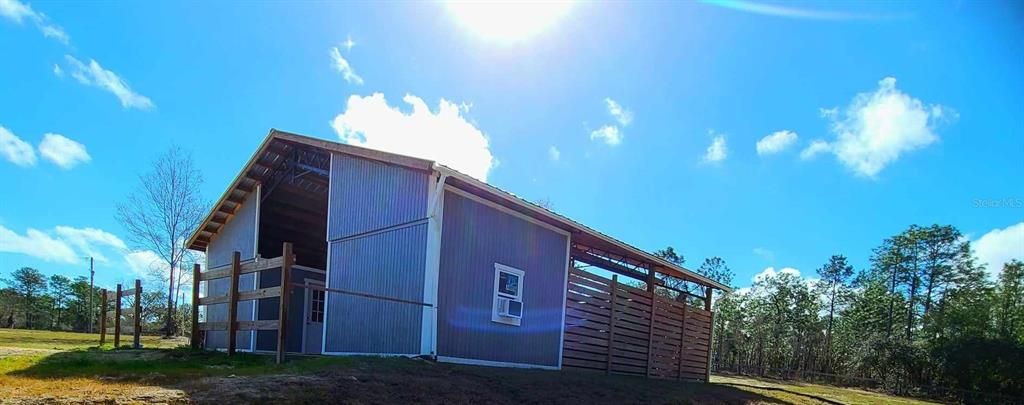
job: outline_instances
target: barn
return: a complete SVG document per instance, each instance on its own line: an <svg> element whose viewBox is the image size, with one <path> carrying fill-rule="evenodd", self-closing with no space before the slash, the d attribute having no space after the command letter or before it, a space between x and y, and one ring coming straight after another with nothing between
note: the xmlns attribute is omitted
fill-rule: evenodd
<svg viewBox="0 0 1024 405"><path fill-rule="evenodd" d="M206 267L196 269L194 302L199 308L194 341L206 349L336 355L426 356L445 362L495 366L555 369L574 368L666 378L707 380L712 328L711 293L728 287L457 171L431 161L272 130L187 241L188 248L206 253Z"/></svg>

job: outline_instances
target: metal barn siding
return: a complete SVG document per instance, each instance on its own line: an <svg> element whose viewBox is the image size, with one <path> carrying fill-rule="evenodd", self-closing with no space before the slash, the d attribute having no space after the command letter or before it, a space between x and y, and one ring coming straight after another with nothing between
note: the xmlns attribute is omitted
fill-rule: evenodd
<svg viewBox="0 0 1024 405"><path fill-rule="evenodd" d="M330 241L424 218L428 193L428 174L407 168L341 154L333 154L331 172L330 220L327 236Z"/></svg>
<svg viewBox="0 0 1024 405"><path fill-rule="evenodd" d="M209 243L207 250L207 268L214 268L230 264L234 250L240 252L242 262L255 258L255 244L258 209L255 198L259 197L252 193L243 203L234 216L218 233L217 237ZM206 305L206 321L227 321L228 303ZM223 278L207 281L206 296L225 295L229 287L230 279ZM206 337L206 348L227 348L227 331L208 331ZM237 315L237 320L253 320L254 301L239 301ZM236 336L236 348L240 350L250 350L253 332L239 332ZM255 290L255 274L246 274L239 277L239 291Z"/></svg>
<svg viewBox="0 0 1024 405"><path fill-rule="evenodd" d="M418 302L423 300L423 285L426 256L425 247L427 223L362 238L333 243L331 247L331 287ZM326 347L328 352L410 354L419 354L423 308L418 305L343 294L332 294L328 300L329 328Z"/></svg>
<svg viewBox="0 0 1024 405"><path fill-rule="evenodd" d="M304 327L304 289L299 287L292 287L288 310L286 349L290 352L302 352L302 335ZM260 299L257 311L257 320L278 320L280 297ZM256 349L262 351L275 351L277 344L277 330L261 330L256 332ZM267 288L280 286L280 270L261 272L259 288ZM302 283L305 278L324 281L324 274L297 269L293 269L291 279L293 283Z"/></svg>
<svg viewBox="0 0 1024 405"><path fill-rule="evenodd" d="M567 259L567 236L450 191L445 191L439 276L437 345L439 356L468 359L555 367L559 365ZM523 315L520 327L491 322L496 262L525 271L522 283Z"/></svg>
<svg viewBox="0 0 1024 405"><path fill-rule="evenodd" d="M423 286L426 261L426 217L429 173L335 153L332 158L328 237L330 246L327 287L419 302L423 300ZM327 296L324 351L328 353L419 354L423 308L417 305L330 292Z"/></svg>

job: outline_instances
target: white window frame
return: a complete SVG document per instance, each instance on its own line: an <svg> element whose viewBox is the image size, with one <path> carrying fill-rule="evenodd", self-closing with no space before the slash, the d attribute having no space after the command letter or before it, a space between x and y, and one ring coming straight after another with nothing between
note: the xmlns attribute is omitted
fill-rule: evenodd
<svg viewBox="0 0 1024 405"><path fill-rule="evenodd" d="M506 317L499 315L498 306L499 298L511 299L522 302L523 292L525 284L525 271L498 263L494 263L495 270L494 274L493 291L492 316L491 321L514 326L521 326L521 318ZM499 289L500 276L502 272L518 276L518 290L516 295L512 295L500 292ZM525 316L525 304L523 310Z"/></svg>

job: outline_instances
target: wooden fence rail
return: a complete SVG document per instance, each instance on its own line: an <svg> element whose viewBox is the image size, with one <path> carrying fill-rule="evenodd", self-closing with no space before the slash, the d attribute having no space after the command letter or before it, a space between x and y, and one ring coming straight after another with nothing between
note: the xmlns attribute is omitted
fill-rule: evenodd
<svg viewBox="0 0 1024 405"><path fill-rule="evenodd" d="M141 280L136 279L134 288L125 290L120 283L117 286L116 293L113 294L105 289L101 290L102 295L100 325L100 345L105 345L107 330L108 307L112 302L114 306L114 326L111 332L114 336L114 348L120 347L120 336L123 330L121 326L122 308L122 297L133 296L134 300L132 308L133 312L133 324L130 332L133 336L133 342L132 347L137 349L141 347L140 339L141 333L141 297L142 291Z"/></svg>
<svg viewBox="0 0 1024 405"><path fill-rule="evenodd" d="M563 367L603 371L607 373L629 374L657 378L707 381L712 318L711 311L690 306L619 282L617 275L609 279L574 268L569 273L566 308Z"/></svg>
<svg viewBox="0 0 1024 405"><path fill-rule="evenodd" d="M236 353L236 337L238 331L267 330L278 330L276 362L280 364L284 359L286 347L286 335L287 327L279 327L287 324L288 297L291 289L289 280L292 267L295 261L291 243L285 242L281 257L241 263L239 251L233 252L231 265L214 268L202 273L199 264L194 266L192 303L193 309L191 347L197 349L201 346L201 335L209 331L227 331L227 352L230 357ZM279 307L279 316L277 320L237 320L237 309L239 301L256 300L281 296ZM281 286L265 288L248 291L239 291L239 277L244 274L277 269L281 270ZM228 304L227 321L216 321L198 322L199 305ZM228 291L226 295L199 297L200 281L206 281L230 277Z"/></svg>

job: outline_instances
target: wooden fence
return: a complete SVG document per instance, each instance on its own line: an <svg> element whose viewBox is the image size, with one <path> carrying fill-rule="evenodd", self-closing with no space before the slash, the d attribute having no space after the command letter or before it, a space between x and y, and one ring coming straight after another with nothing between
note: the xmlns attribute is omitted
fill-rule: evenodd
<svg viewBox="0 0 1024 405"><path fill-rule="evenodd" d="M617 275L609 279L573 268L569 272L563 357L563 367L669 379L708 381L711 333L713 321L713 313L636 288L618 282Z"/></svg>
<svg viewBox="0 0 1024 405"><path fill-rule="evenodd" d="M140 340L141 330L141 299L142 291L141 280L135 279L135 288L124 290L121 284L117 284L116 292L112 292L105 290L101 290L102 298L100 324L100 345L105 344L106 335L108 332L107 323L109 303L113 303L114 309L114 325L112 329L109 333L113 333L114 337L114 348L120 347L120 336L122 332L121 320L123 311L122 306L122 297L134 296L134 300L132 308L133 312L133 325L130 331L133 336L133 348L141 348Z"/></svg>
<svg viewBox="0 0 1024 405"><path fill-rule="evenodd" d="M200 331L227 331L227 352L230 357L236 353L236 339L237 331L265 330L278 330L276 362L280 364L284 359L286 347L285 343L287 327L279 327L287 324L289 281L295 258L292 252L292 244L285 242L283 246L283 253L281 257L269 259L262 259L242 264L240 260L240 252L234 251L231 264L201 272L198 264L194 266L193 285L193 309L191 347L197 350L200 346ZM279 315L278 320L261 320L237 321L238 301L255 300L280 296ZM281 269L281 286L239 292L239 276L243 274ZM228 303L227 321L217 322L198 322L198 306ZM226 295L199 298L199 282L230 277L230 286Z"/></svg>

